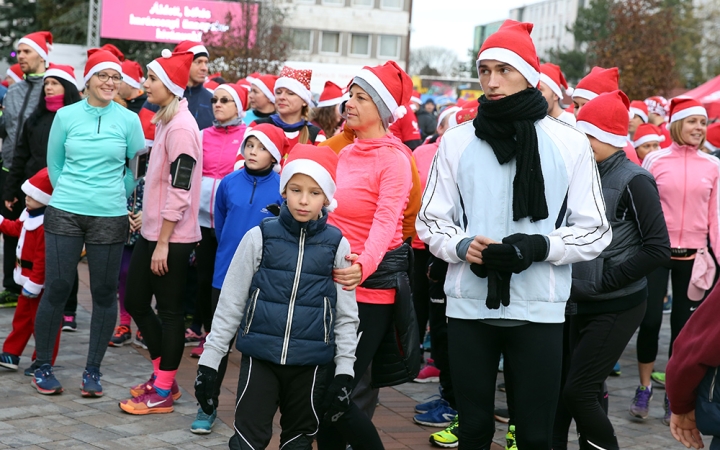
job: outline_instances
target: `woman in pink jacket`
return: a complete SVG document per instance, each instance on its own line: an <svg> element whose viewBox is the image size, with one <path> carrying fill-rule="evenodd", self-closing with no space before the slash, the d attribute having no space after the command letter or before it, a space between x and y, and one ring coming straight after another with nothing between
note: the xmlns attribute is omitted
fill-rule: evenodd
<svg viewBox="0 0 720 450"><path fill-rule="evenodd" d="M149 102L161 106L152 120L157 126L146 177L141 236L135 246L129 268L126 295L126 308L136 322L150 353L154 370L150 380L130 389L131 398L120 403L120 408L128 413L138 415L173 412L173 401L181 396L175 377L184 349L184 314L185 282L189 256L201 238L198 216L200 203L202 155L201 137L196 121L188 109L187 100L182 98L193 60L192 52L174 53L164 49L161 57L148 64L148 78L144 85ZM154 295L157 305L157 315L150 304Z"/></svg>
<svg viewBox="0 0 720 450"><path fill-rule="evenodd" d="M216 193L221 180L234 170L237 154L244 137L247 127L243 122L244 112L248 96L246 88L233 84L222 84L215 89L211 100L214 117L213 126L202 130L203 161L202 166L202 183L199 218L202 239L195 251L196 255L198 278L198 292L193 323L185 333L186 337L201 338L198 348L192 351L191 356L198 357L202 354L204 339L202 335L202 327L208 334L211 329L211 302L212 282L218 243L215 234L215 220L214 213ZM244 165L242 159L238 166Z"/></svg>
<svg viewBox="0 0 720 450"><path fill-rule="evenodd" d="M356 141L340 151L337 169L336 209L329 215L328 223L338 227L349 241L353 255L347 258L355 261L352 267L335 271L335 279L347 289L355 289L360 321L358 344L354 369L353 389L367 369L387 332L393 324L393 307L396 297L396 289L374 289L365 287L367 278L374 274L386 253L401 246L403 212L407 204L411 186L410 151L400 140L387 131L390 123L402 116L412 91L412 83L408 75L390 60L384 66L366 67L354 78L350 88L350 98L346 105L347 123L356 133ZM353 404L348 411L330 425L325 421L318 436L318 448L322 450L344 450L348 441L355 450L384 448L369 417Z"/></svg>
<svg viewBox="0 0 720 450"><path fill-rule="evenodd" d="M662 319L662 299L666 296L669 271L672 275L673 303L671 317L671 338L669 352L671 356L673 343L687 321L703 300L703 296L688 299L688 290L695 260L707 250L708 240L716 255L720 249L718 194L720 179L720 160L701 151L705 139L707 127L707 112L698 101L686 98L672 99L670 106L670 129L672 146L647 154L642 166L655 177L671 243L671 262L669 267L662 267L647 276L648 286L647 310L639 331L637 342L637 352L640 382L630 408L631 415L641 418L648 417L649 402L652 397L651 378L661 384L665 384L665 373L652 372L658 349L658 340ZM665 395L665 416L663 422L669 425L670 413L668 401Z"/></svg>

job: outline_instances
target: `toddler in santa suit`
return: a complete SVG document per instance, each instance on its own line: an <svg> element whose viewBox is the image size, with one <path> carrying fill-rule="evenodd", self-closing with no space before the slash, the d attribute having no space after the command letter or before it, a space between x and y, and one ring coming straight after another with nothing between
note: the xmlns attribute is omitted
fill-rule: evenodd
<svg viewBox="0 0 720 450"><path fill-rule="evenodd" d="M16 253L16 266L14 270L14 281L22 287L12 324L12 330L5 341L0 359L0 367L17 370L21 355L34 331L35 316L43 292L45 276L45 238L43 222L45 209L50 201L53 189L48 174L47 168L43 168L31 178L23 183L22 189L26 196L26 208L17 220L10 220L0 217L0 233L19 238ZM57 355L59 343L59 332L52 358L53 364Z"/></svg>

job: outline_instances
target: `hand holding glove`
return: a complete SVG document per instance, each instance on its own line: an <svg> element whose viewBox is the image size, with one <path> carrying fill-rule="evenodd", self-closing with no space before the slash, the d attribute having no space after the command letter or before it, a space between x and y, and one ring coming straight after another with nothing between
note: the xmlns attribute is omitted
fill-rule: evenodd
<svg viewBox="0 0 720 450"><path fill-rule="evenodd" d="M529 268L532 263L546 260L548 249L548 242L544 235L530 235L518 233L507 237L503 239L502 244L490 244L482 253L482 259L488 270L494 270L500 272L510 272L518 274Z"/></svg>
<svg viewBox="0 0 720 450"><path fill-rule="evenodd" d="M195 382L195 396L199 403L201 408L205 414L211 415L216 407L214 403L213 399L217 377L217 371L209 367L203 365L199 365Z"/></svg>
<svg viewBox="0 0 720 450"><path fill-rule="evenodd" d="M488 282L488 295L486 301L486 305L488 309L499 309L500 305L509 306L510 300L510 283L512 272L501 272L488 269L487 264L478 264L472 263L470 267L472 272L477 276L481 278L487 278Z"/></svg>
<svg viewBox="0 0 720 450"><path fill-rule="evenodd" d="M324 419L335 423L350 407L352 387L353 377L341 374L334 377L328 388L323 404L322 410L325 411Z"/></svg>

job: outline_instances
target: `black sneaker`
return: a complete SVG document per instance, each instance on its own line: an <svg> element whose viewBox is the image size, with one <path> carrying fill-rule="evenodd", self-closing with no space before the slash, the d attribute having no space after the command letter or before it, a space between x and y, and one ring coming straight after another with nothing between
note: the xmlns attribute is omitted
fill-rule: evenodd
<svg viewBox="0 0 720 450"><path fill-rule="evenodd" d="M63 315L63 320L62 331L66 331L73 332L77 331L77 324L75 319L75 315Z"/></svg>
<svg viewBox="0 0 720 450"><path fill-rule="evenodd" d="M0 366L14 371L18 371L19 360L21 359L17 356L4 352L0 354Z"/></svg>
<svg viewBox="0 0 720 450"><path fill-rule="evenodd" d="M24 375L30 377L34 376L34 374L35 370L39 368L40 364L39 366L36 361L33 361L30 367L26 368L24 371Z"/></svg>
<svg viewBox="0 0 720 450"><path fill-rule="evenodd" d="M508 423L509 421L509 413L508 409L495 408L494 413L494 417L496 421L503 423Z"/></svg>
<svg viewBox="0 0 720 450"><path fill-rule="evenodd" d="M137 330L133 344L134 344L142 348L147 350L147 346L144 341L144 339L141 334L140 330Z"/></svg>
<svg viewBox="0 0 720 450"><path fill-rule="evenodd" d="M502 392L506 392L506 387L505 383L499 383L497 386L498 391Z"/></svg>
<svg viewBox="0 0 720 450"><path fill-rule="evenodd" d="M18 298L19 294L8 290L3 290L5 291L0 292L0 308L9 308L18 306L17 305Z"/></svg>
<svg viewBox="0 0 720 450"><path fill-rule="evenodd" d="M128 344L132 342L132 335L130 327L126 325L119 325L115 330L115 332L109 343L109 347L121 347L125 344Z"/></svg>

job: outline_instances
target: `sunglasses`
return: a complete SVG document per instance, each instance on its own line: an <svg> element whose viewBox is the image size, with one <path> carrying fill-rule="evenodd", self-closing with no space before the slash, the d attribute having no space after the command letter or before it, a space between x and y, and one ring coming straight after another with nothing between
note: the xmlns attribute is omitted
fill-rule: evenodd
<svg viewBox="0 0 720 450"><path fill-rule="evenodd" d="M211 104L215 104L219 101L221 104L225 104L230 102L234 102L235 101L230 98L225 97L221 98L217 98L213 97L212 99L211 97Z"/></svg>

